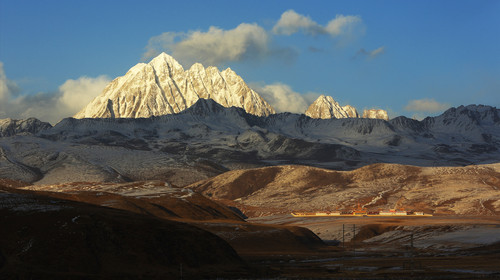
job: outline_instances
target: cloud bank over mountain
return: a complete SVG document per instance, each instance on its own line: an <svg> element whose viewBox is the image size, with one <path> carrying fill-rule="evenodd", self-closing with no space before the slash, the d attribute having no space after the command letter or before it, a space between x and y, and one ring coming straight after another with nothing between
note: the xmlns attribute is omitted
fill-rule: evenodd
<svg viewBox="0 0 500 280"><path fill-rule="evenodd" d="M42 92L32 95L22 93L22 89L13 81L9 80L6 76L2 62L0 62L0 118L12 118L25 119L31 117L35 117L54 124L62 119L74 114L99 94L110 81L109 77L102 75L94 78L90 77L81 77L75 80L71 79L66 80L55 92Z"/></svg>
<svg viewBox="0 0 500 280"><path fill-rule="evenodd" d="M302 94L295 91L288 85L281 83L275 83L268 85L260 85L255 83L250 85L278 112L304 113L308 107L320 94L311 92L310 93Z"/></svg>
<svg viewBox="0 0 500 280"><path fill-rule="evenodd" d="M324 26L317 23L309 17L298 13L293 10L288 10L283 13L271 30L267 30L256 23L242 23L232 29L224 29L214 26L210 26L207 31L198 30L180 31L176 32L170 31L154 36L149 39L142 57L142 61L147 61L163 52L169 53L181 62L185 68L197 62L207 65L220 66L225 63L233 61L256 60L269 57L273 57L280 60L291 61L297 53L292 46L279 46L273 42L273 37L277 35L284 35L289 36L301 32L312 36L325 35L340 41L351 39L364 34L364 25L360 16L346 15L337 15Z"/></svg>
<svg viewBox="0 0 500 280"><path fill-rule="evenodd" d="M437 102L433 99L426 98L422 99L414 100L409 101L408 105L404 108L408 111L419 112L423 112L434 113L443 111L451 107L450 104Z"/></svg>
<svg viewBox="0 0 500 280"><path fill-rule="evenodd" d="M215 26L211 26L208 31L170 32L166 32L154 37L150 38L142 59L146 60L156 56L160 53L165 50L181 61L186 67L196 62L201 62L206 65L219 65L224 62L229 61L239 61L247 58L262 57L268 55L270 51L269 40L269 35L263 28L256 24L242 23L235 28L230 30L224 30Z"/></svg>

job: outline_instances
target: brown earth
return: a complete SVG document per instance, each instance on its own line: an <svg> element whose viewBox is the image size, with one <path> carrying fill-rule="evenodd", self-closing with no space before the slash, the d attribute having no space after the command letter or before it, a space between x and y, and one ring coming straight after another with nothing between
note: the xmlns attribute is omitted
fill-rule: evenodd
<svg viewBox="0 0 500 280"><path fill-rule="evenodd" d="M140 182L122 183L101 183L77 182L54 185L36 185L21 187L23 189L41 192L48 196L56 197L69 200L77 201L139 213L167 219L184 219L201 220L224 219L230 220L243 221L243 219L233 211L226 206L207 198L201 194L172 186L162 181L138 181Z"/></svg>
<svg viewBox="0 0 500 280"><path fill-rule="evenodd" d="M318 237L309 230L296 227L265 225L245 222L242 217L225 205L207 198L201 194L183 189L170 186L165 186L165 182L159 181L145 181L143 182L121 183L70 183L58 185L28 186L21 188L28 190L35 190L39 193L47 196L82 202L119 209L165 219L178 221L190 224L217 235L226 241L240 254L248 254L268 252L300 252L314 250L325 245Z"/></svg>
<svg viewBox="0 0 500 280"><path fill-rule="evenodd" d="M181 221L215 234L231 245L253 273L238 266L223 269L225 277L275 278L280 277L295 279L311 278L340 279L350 278L385 279L389 278L438 279L495 279L500 276L498 265L500 259L499 242L491 236L499 236L500 193L500 164L460 167L419 167L390 164L375 164L352 171L342 172L302 166L282 166L233 171L190 185L194 192L173 187L159 181L138 182L117 184L79 183L73 185L41 186L27 186L26 189L49 191L45 195L124 209L154 219ZM294 210L330 210L355 208L358 203L370 210L396 208L434 213L435 217L353 218L295 218L288 214ZM225 206L237 207L251 218L246 221ZM409 242L411 232L415 235L415 248L410 251ZM345 243L341 242L342 225L347 225ZM480 238L493 239L485 243L469 241ZM351 232L353 224L357 225L355 233ZM4 258L0 253L0 267ZM201 196L199 191L211 199Z"/></svg>
<svg viewBox="0 0 500 280"><path fill-rule="evenodd" d="M394 164L374 164L351 171L336 171L304 166L280 166L230 171L212 178L192 184L186 187L200 192L214 199L234 205L243 210L247 216L252 217L297 211L320 211L356 208L358 204L368 210L403 208L409 211L422 211L433 214L474 215L500 215L500 164L483 165L460 167L419 167Z"/></svg>

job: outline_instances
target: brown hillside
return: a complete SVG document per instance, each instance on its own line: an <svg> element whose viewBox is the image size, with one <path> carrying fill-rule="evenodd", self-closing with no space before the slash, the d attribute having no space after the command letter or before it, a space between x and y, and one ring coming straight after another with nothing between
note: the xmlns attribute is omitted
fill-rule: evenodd
<svg viewBox="0 0 500 280"><path fill-rule="evenodd" d="M325 245L316 235L309 230L290 227L267 225L258 225L246 222L226 206L212 200L196 192L186 189L174 187L162 181L146 181L142 182L122 183L70 183L58 185L32 186L23 187L22 189L31 190L47 196L82 202L124 210L170 220L180 221L191 224L217 235L228 242L239 254L250 254L268 252L291 252L308 251ZM259 178L251 173L243 178ZM248 180L239 180L243 182Z"/></svg>
<svg viewBox="0 0 500 280"><path fill-rule="evenodd" d="M200 220L223 219L242 221L240 217L227 207L190 190L175 187L162 181L139 181L141 182L121 183L99 183L79 182L56 185L45 185L39 186L35 185L23 187L23 189L30 190L42 191L49 196L119 209L169 219L185 219Z"/></svg>
<svg viewBox="0 0 500 280"><path fill-rule="evenodd" d="M344 209L356 208L358 203L369 210L403 208L407 210L422 211L439 214L480 215L500 215L500 179L499 164L458 167L420 167L391 164L374 164L351 171L336 171L304 166L286 166L230 171L215 177L187 186L215 199L228 200L246 211L248 216L256 216L280 212L285 213L296 210L310 211Z"/></svg>

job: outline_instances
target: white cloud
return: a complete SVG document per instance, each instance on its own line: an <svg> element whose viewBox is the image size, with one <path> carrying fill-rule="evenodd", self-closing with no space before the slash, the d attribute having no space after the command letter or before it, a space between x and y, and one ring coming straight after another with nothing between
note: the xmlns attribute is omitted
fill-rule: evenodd
<svg viewBox="0 0 500 280"><path fill-rule="evenodd" d="M106 86L110 83L110 79L106 76L102 75L95 78L87 77L81 77L76 80L69 79L59 87L60 96L58 99L58 107L65 110L71 116L75 114L79 111L101 93Z"/></svg>
<svg viewBox="0 0 500 280"><path fill-rule="evenodd" d="M197 31L192 31L185 33L167 32L151 38L148 43L143 58L146 60L164 51L168 52L186 66L190 66L193 62L201 62L207 66L212 65L217 65L229 61L237 61L264 57L270 54L269 45L269 38L268 34L263 28L256 24L251 24L243 23L233 29L229 30L225 30L212 26L207 32Z"/></svg>
<svg viewBox="0 0 500 280"><path fill-rule="evenodd" d="M16 83L8 79L7 78L4 69L3 64L4 63L0 61L0 102L4 102L10 98L12 94L17 94L15 93L19 92L19 88Z"/></svg>
<svg viewBox="0 0 500 280"><path fill-rule="evenodd" d="M81 77L75 80L70 79L61 85L57 91L50 93L40 93L32 95L22 94L14 82L8 79L5 74L2 63L0 61L0 118L27 119L25 118L34 117L54 124L64 118L73 116L94 98L101 93L104 88L111 80L105 76L100 76L95 78L87 77Z"/></svg>
<svg viewBox="0 0 500 280"><path fill-rule="evenodd" d="M321 26L315 22L309 17L297 13L293 10L288 10L282 14L280 19L273 28L272 31L276 34L291 35L300 31L311 35L324 34L326 30Z"/></svg>
<svg viewBox="0 0 500 280"><path fill-rule="evenodd" d="M406 111L415 112L423 112L434 113L443 111L451 107L451 105L446 103L440 103L434 100L435 99L430 99L424 98L426 99L413 100L409 101L409 102L405 108Z"/></svg>
<svg viewBox="0 0 500 280"><path fill-rule="evenodd" d="M337 15L336 18L330 21L325 28L326 32L333 37L341 35L352 34L359 28L362 23L361 16L351 16Z"/></svg>
<svg viewBox="0 0 500 280"><path fill-rule="evenodd" d="M232 61L253 60L270 57L274 57L287 62L293 61L297 53L292 47L282 48L271 45L272 34L291 35L298 32L302 32L309 35L328 35L332 37L339 38L338 42L341 43L354 37L364 30L361 17L348 15L338 15L324 26L320 25L307 16L299 14L292 10L288 10L283 13L278 21L271 31L266 30L257 24L242 23L235 28L227 30L212 26L207 31L165 32L149 39L142 58L145 62L163 52L169 53L187 68L197 61L207 66L219 66L224 63Z"/></svg>
<svg viewBox="0 0 500 280"><path fill-rule="evenodd" d="M3 68L3 64L4 63L0 62L0 101L3 101L9 94L9 90L7 86L7 79Z"/></svg>
<svg viewBox="0 0 500 280"><path fill-rule="evenodd" d="M285 84L280 83L276 83L271 85L261 86L254 84L251 85L254 90L258 93L278 112L304 113L312 102L320 95L313 93L308 93L304 95L293 91L291 87Z"/></svg>
<svg viewBox="0 0 500 280"><path fill-rule="evenodd" d="M327 34L332 37L345 36L352 36L363 30L362 20L360 16L345 15L338 15L327 23L325 27L313 21L310 17L296 13L294 10L288 10L281 15L280 20L275 25L272 30L275 34L287 35L291 35L300 31L309 35L314 35Z"/></svg>

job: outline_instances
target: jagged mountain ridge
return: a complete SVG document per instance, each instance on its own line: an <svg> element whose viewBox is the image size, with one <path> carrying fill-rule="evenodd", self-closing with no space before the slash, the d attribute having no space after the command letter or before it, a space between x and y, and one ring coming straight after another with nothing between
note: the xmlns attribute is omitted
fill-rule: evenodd
<svg viewBox="0 0 500 280"><path fill-rule="evenodd" d="M241 77L229 68L221 72L217 68L212 66L206 68L199 63L195 63L187 71L172 57L163 52L148 63L140 63L132 67L124 76L114 79L103 91L103 92L73 117L78 118L136 118L156 116L178 113L190 107L199 99L211 99L225 107L237 107L242 108L248 113L259 116L266 116L276 113L274 109L257 93L248 86ZM321 95L318 99L311 104L305 113L308 117L325 119L336 118L356 118L360 117L356 109L349 105L341 106L330 96ZM378 118L388 120L387 111L372 109L364 112L363 118Z"/></svg>
<svg viewBox="0 0 500 280"><path fill-rule="evenodd" d="M343 106L343 107L330 96L321 95L309 106L304 115L314 118L322 119L341 118L358 118L359 115L355 108L349 105Z"/></svg>
<svg viewBox="0 0 500 280"><path fill-rule="evenodd" d="M271 165L298 164L344 170L379 162L408 164L424 166L445 165L461 165L497 162L500 157L500 111L494 107L470 105L451 109L439 116L427 118L421 121L400 117L387 121L376 119L350 118L342 119L315 119L299 114L283 113L260 117L246 113L243 109L234 107L226 108L212 100L200 99L196 104L181 113L148 118L110 119L65 119L53 127L34 134L0 138L2 157L0 161L0 177L43 183L63 182L67 180L90 180L115 181L160 179L181 185L210 177L228 170Z"/></svg>
<svg viewBox="0 0 500 280"><path fill-rule="evenodd" d="M7 137L24 133L29 134L35 134L41 131L48 129L52 127L49 123L45 122L41 122L41 121L35 118L31 118L24 120L16 120L8 118L6 119L0 119L0 137Z"/></svg>
<svg viewBox="0 0 500 280"><path fill-rule="evenodd" d="M191 106L200 98L209 98L226 107L236 106L242 108L248 113L260 116L265 116L275 113L273 108L244 82L242 78L229 68L221 72L215 67L204 68L200 63L193 64L190 69L185 71L177 61L163 52L148 63L140 63L131 68L124 76L116 78L104 89L101 95L97 97L73 117L78 118L134 118L156 116L181 112Z"/></svg>

